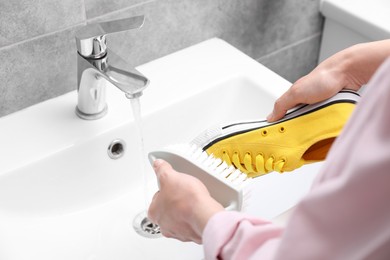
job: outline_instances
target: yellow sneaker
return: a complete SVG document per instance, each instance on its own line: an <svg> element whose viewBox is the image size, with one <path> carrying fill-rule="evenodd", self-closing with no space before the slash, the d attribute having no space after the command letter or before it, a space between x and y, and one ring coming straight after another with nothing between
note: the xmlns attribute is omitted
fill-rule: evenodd
<svg viewBox="0 0 390 260"><path fill-rule="evenodd" d="M360 97L358 93L346 90L340 92L330 99L311 105L303 105L287 113L285 117L276 122L268 123L266 120L262 121L242 122L221 127L209 128L191 142L197 145L207 152L246 173L251 177L256 177L274 171L280 172L291 171L300 167L305 164L316 162L324 160L335 138L339 135Z"/></svg>

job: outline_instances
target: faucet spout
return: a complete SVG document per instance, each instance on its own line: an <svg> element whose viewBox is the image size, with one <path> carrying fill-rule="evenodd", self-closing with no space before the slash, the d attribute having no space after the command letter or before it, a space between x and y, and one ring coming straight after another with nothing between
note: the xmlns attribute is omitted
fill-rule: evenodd
<svg viewBox="0 0 390 260"><path fill-rule="evenodd" d="M98 119L102 117L107 113L106 96L106 87L113 85L125 93L126 97L130 99L140 97L150 81L147 78L134 68L133 68L124 60L119 56L109 50L108 52L104 57L97 59L91 59L83 57L78 53L78 104L76 108L76 113L80 118L90 120Z"/></svg>
<svg viewBox="0 0 390 260"><path fill-rule="evenodd" d="M105 71L105 75L107 76L107 80L111 82L115 86L125 93L127 98L136 98L142 95L143 91L149 84L149 80L141 73L137 70L131 66L119 56L112 52L109 52L109 60L107 68Z"/></svg>
<svg viewBox="0 0 390 260"><path fill-rule="evenodd" d="M122 58L107 48L106 38L106 34L135 29L140 28L143 24L145 19L144 16L138 16L118 20L105 22L94 24L90 24L79 30L76 34L76 43L78 51L77 59L78 95L78 103L76 109L76 113L80 118L90 120L101 118L107 113L107 108L105 95L106 87L113 85L125 93L126 97L130 99L140 97L150 81L147 78L129 64Z"/></svg>

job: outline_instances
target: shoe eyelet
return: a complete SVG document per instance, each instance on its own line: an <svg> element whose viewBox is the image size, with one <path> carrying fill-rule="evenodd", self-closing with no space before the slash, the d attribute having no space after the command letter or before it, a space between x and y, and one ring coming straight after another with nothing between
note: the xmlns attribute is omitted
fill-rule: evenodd
<svg viewBox="0 0 390 260"><path fill-rule="evenodd" d="M280 134L281 133L284 133L286 131L285 127L281 126L279 129Z"/></svg>
<svg viewBox="0 0 390 260"><path fill-rule="evenodd" d="M262 136L267 136L268 132L267 130L262 130L261 132Z"/></svg>

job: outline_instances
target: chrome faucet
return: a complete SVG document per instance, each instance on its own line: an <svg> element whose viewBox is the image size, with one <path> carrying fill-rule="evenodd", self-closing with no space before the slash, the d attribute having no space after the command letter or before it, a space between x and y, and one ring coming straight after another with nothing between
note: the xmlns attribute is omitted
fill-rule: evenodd
<svg viewBox="0 0 390 260"><path fill-rule="evenodd" d="M88 24L76 32L76 42L78 51L77 60L78 103L76 109L76 113L80 118L90 120L98 119L104 116L107 112L107 107L105 95L106 86L111 85L115 86L124 92L127 98L136 98L142 95L144 89L148 86L149 80L138 71L130 66L124 59L107 48L106 38L106 34L141 28L144 22L144 15L134 17L111 21L93 24Z"/></svg>

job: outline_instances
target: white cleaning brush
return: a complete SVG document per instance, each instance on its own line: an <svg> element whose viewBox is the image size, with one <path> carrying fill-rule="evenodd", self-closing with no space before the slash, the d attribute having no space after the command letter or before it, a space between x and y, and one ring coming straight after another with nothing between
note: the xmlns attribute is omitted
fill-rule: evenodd
<svg viewBox="0 0 390 260"><path fill-rule="evenodd" d="M250 190L248 185L251 181L251 178L234 167L228 165L220 159L208 154L196 145L184 144L179 145L172 145L161 150L155 151L149 153L149 159L152 164L155 159L162 159L170 163L176 171L191 175L199 179L207 188L210 193L210 195L228 210L244 211L249 199Z"/></svg>

